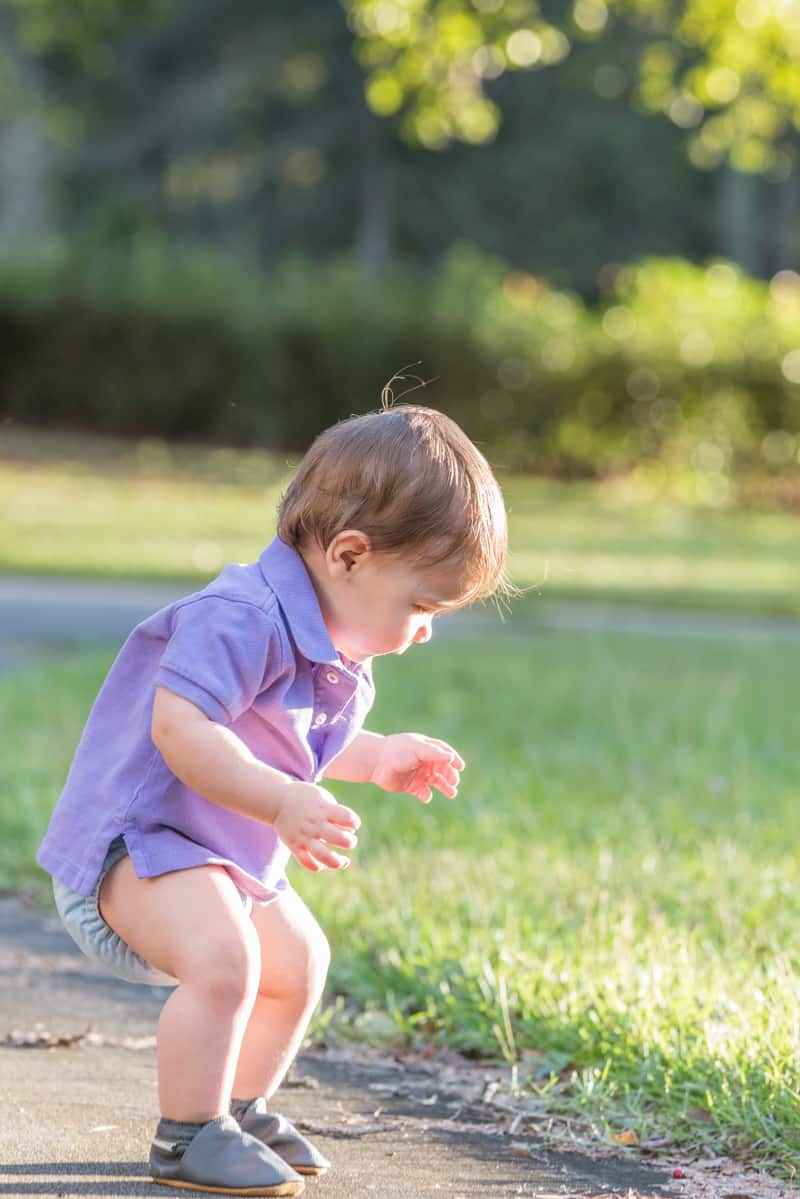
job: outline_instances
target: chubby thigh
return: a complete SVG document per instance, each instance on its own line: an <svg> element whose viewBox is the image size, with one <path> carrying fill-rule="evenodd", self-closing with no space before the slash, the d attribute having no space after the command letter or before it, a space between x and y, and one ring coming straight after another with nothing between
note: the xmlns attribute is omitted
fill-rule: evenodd
<svg viewBox="0 0 800 1199"><path fill-rule="evenodd" d="M243 985L246 991L254 991L288 1001L315 1002L323 986L330 961L330 950L324 934L307 906L291 887L267 905L243 904L241 893L223 867L210 865L172 872L153 878L138 878L128 856L113 865L102 881L98 896L98 909L103 920L130 947L157 970L183 983L217 974L223 986Z"/></svg>
<svg viewBox="0 0 800 1199"><path fill-rule="evenodd" d="M222 866L204 866L172 872L153 878L138 878L130 858L126 856L116 863L103 878L98 895L98 907L101 917L128 946L159 971L183 983L211 970L243 977L257 977L260 970L260 947L240 892Z"/></svg>

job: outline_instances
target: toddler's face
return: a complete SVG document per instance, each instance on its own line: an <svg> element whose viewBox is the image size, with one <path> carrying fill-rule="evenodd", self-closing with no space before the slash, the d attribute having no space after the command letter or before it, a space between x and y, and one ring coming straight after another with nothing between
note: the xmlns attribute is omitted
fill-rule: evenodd
<svg viewBox="0 0 800 1199"><path fill-rule="evenodd" d="M413 644L420 644L430 640L434 615L462 605L465 592L463 572L446 564L434 567L421 567L397 555L384 552L371 552L341 578L329 591L322 613L336 651L355 662L372 656L403 652Z"/></svg>

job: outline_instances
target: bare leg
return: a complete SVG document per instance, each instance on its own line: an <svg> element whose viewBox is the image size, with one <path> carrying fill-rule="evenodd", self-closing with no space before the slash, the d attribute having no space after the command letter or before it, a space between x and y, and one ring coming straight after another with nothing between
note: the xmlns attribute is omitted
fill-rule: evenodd
<svg viewBox="0 0 800 1199"><path fill-rule="evenodd" d="M164 1117L182 1122L203 1123L229 1111L234 1074L247 1022L255 1000L260 973L260 948L258 936L244 909L237 889L222 867L208 866L173 872L153 879L138 879L129 858L124 858L105 876L99 898L103 917L127 944L154 966L181 981L162 1009L157 1034L160 1109Z"/></svg>
<svg viewBox="0 0 800 1199"><path fill-rule="evenodd" d="M243 1039L233 1086L233 1095L241 1100L260 1096L269 1097L276 1091L300 1048L312 1014L321 996L330 960L330 952L326 938L312 914L297 894L290 890L279 899L264 907L254 907L251 918L261 944L261 975L258 992Z"/></svg>

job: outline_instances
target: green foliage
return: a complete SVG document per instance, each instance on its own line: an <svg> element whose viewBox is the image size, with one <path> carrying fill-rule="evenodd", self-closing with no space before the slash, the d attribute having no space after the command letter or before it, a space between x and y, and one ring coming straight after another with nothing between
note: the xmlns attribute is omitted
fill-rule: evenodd
<svg viewBox="0 0 800 1199"><path fill-rule="evenodd" d="M364 71L366 103L379 115L398 118L402 132L411 143L438 150L455 141L482 145L496 135L501 110L491 92L492 83L507 70L536 70L561 64L579 42L610 41L631 24L640 32L638 98L647 111L663 114L680 128L690 131L690 154L696 166L713 167L727 156L739 170L787 176L792 169L791 144L800 121L800 23L793 5L757 0L682 0L674 5L662 0L572 0L548 6L546 18L537 0L342 0L353 36L356 57ZM101 4L85 0L12 0L21 48L33 54L68 54L90 75L111 74L119 40L132 30L149 29L182 12L175 0L106 0Z"/></svg>
<svg viewBox="0 0 800 1199"><path fill-rule="evenodd" d="M113 42L127 31L148 25L162 16L170 4L170 0L96 0L10 0L10 8L15 13L20 46L32 54L50 54L59 53L73 55L88 73L107 72L113 64Z"/></svg>
<svg viewBox="0 0 800 1199"><path fill-rule="evenodd" d="M575 0L542 17L540 6L530 0L346 0L357 41L359 58L367 73L366 98L375 111L385 115L401 111L407 137L430 148L440 149L454 139L484 143L496 133L499 111L486 91L487 84L508 69L537 69L563 62L577 41L617 38L621 23L633 25L644 35L639 51L639 98L647 111L663 114L679 127L691 131L690 152L694 164L708 169L728 157L736 168L750 172L771 171L786 178L793 161L787 150L800 123L800 22L793 4L771 4L764 0L682 0L674 5L661 0Z"/></svg>
<svg viewBox="0 0 800 1199"><path fill-rule="evenodd" d="M514 0L500 4L487 0L464 4L450 0L418 0L407 3L388 3L384 0L347 0L351 24L357 36L357 56L367 75L365 90L367 101L375 113L386 116L401 112L401 125L408 140L429 149L441 149L455 139L472 144L485 143L497 133L500 111L484 89L485 81L498 78L506 69L542 67L561 62L569 52L569 40L555 25L543 19L535 0Z"/></svg>
<svg viewBox="0 0 800 1199"><path fill-rule="evenodd" d="M607 474L653 459L691 467L708 476L709 499L724 503L732 475L742 471L796 470L800 419L800 277L784 271L768 287L722 261L700 268L679 260L652 260L620 271L600 309L590 309L576 296L464 247L454 250L433 278L408 270L369 274L346 259L315 269L302 259L287 259L267 277L198 250L168 255L159 239L146 234L122 257L102 257L54 246L48 258L0 261L0 375L6 420L119 433L303 449L320 429L354 411L376 406L384 383L403 368L436 386L412 394L451 413L509 467L582 475Z"/></svg>
<svg viewBox="0 0 800 1199"><path fill-rule="evenodd" d="M727 156L735 168L752 173L769 171L776 178L785 178L792 172L797 128L800 124L800 25L795 7L758 0L684 0L669 17L664 7L623 0L622 8L629 6L639 21L645 21L655 36L642 55L639 95L647 111L663 113L678 126L691 131L689 151L692 162L700 168L714 167Z"/></svg>
<svg viewBox="0 0 800 1199"><path fill-rule="evenodd" d="M800 276L788 271L779 273L770 285L750 279L728 262L716 261L703 268L676 260L648 262L622 271L615 285L613 302L601 318L605 335L617 344L625 365L625 389L630 398L636 440L643 453L659 453L673 461L690 461L709 477L710 486L725 489L727 475L739 468L776 470L795 462L800 421L800 357L796 350L800 333Z"/></svg>

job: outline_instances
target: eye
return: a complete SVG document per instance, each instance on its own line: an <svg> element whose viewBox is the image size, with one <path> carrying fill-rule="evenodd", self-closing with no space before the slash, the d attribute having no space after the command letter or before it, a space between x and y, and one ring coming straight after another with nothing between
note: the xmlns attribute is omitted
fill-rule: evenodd
<svg viewBox="0 0 800 1199"><path fill-rule="evenodd" d="M433 610L423 605L418 604L414 604L412 607L414 612L424 614L433 614Z"/></svg>

